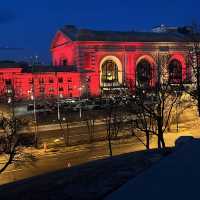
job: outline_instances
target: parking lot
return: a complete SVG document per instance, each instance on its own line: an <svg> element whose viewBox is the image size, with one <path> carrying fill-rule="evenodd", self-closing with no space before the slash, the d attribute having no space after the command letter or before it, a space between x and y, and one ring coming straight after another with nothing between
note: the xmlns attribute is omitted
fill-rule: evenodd
<svg viewBox="0 0 200 200"><path fill-rule="evenodd" d="M72 98L64 99L60 99L37 101L35 103L35 107L33 101L19 102L15 104L15 116L21 119L24 119L24 121L32 121L34 118L34 112L37 116L38 123L44 124L51 122L51 123L59 121L57 120L59 119L64 121L68 120L73 121L79 121L89 117L96 118L98 119L104 117L108 110L112 105L126 109L126 104L127 106L130 100L130 97L115 97L110 98L95 98L91 99L85 98L84 99L78 98L70 99ZM7 106L7 111L10 112L9 104Z"/></svg>

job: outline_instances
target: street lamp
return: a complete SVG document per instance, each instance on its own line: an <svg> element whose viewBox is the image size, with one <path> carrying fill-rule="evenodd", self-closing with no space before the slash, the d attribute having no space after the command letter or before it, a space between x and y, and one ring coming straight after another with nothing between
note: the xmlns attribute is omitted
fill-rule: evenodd
<svg viewBox="0 0 200 200"><path fill-rule="evenodd" d="M57 101L57 117L59 122L61 118L60 115L60 98L63 98L63 95L61 94L59 94L59 99Z"/></svg>
<svg viewBox="0 0 200 200"><path fill-rule="evenodd" d="M34 133L35 141L35 145L37 148L38 144L38 125L37 120L36 105L36 101L34 91L34 85L33 88L32 87L29 91L28 89L28 93L30 96L30 98L33 102L33 108L34 122L34 128L35 130L34 129L35 135Z"/></svg>
<svg viewBox="0 0 200 200"><path fill-rule="evenodd" d="M81 102L82 90L84 87L85 86L81 86L77 89L79 89L79 100L80 104L79 109L79 116L81 120L82 117L82 109Z"/></svg>

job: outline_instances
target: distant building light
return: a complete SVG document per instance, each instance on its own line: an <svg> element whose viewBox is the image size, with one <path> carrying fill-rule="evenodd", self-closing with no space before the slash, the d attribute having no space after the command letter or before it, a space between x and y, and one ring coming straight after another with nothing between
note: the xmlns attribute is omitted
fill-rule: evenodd
<svg viewBox="0 0 200 200"><path fill-rule="evenodd" d="M12 101L11 97L8 98L8 103L11 103Z"/></svg>
<svg viewBox="0 0 200 200"><path fill-rule="evenodd" d="M152 32L158 33L171 32L177 32L178 31L178 27L170 27L164 25L164 24L160 24L162 25L152 28Z"/></svg>

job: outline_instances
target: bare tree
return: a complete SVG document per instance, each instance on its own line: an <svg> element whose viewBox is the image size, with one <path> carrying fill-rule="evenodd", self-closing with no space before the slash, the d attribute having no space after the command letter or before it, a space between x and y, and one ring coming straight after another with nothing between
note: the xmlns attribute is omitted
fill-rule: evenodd
<svg viewBox="0 0 200 200"><path fill-rule="evenodd" d="M94 130L95 126L95 118L96 120L95 112L90 110L88 110L85 112L84 119L85 121L87 126L89 137L89 141L92 142L93 142L94 138L95 128Z"/></svg>
<svg viewBox="0 0 200 200"><path fill-rule="evenodd" d="M61 132L61 135L64 139L65 145L68 146L70 145L70 139L69 141L70 131L70 111L69 113L66 107L64 107L65 111L65 115L64 116L60 116L62 115L62 112L60 112L60 101L58 98L57 105L57 119L59 123ZM63 124L62 119L65 119L63 120L64 122Z"/></svg>
<svg viewBox="0 0 200 200"><path fill-rule="evenodd" d="M136 118L134 121L133 127L140 132L141 132L145 133L146 141L146 143L144 143L142 139L139 137L138 137L136 133L133 135L137 137L142 144L144 144L147 149L150 149L150 136L154 134L155 132L155 124L154 119L152 115L152 114L147 112L142 109L139 110L139 112L138 112L135 114Z"/></svg>
<svg viewBox="0 0 200 200"><path fill-rule="evenodd" d="M112 116L113 108L114 107L110 106L106 113L106 125L107 133L107 137L109 148L110 156L114 155L113 154L112 147L112 132L111 128L112 122Z"/></svg>
<svg viewBox="0 0 200 200"><path fill-rule="evenodd" d="M123 126L123 116L121 110L121 102L115 100L111 102L110 103L109 107L110 108L106 109L106 125L107 137L109 148L110 156L114 155L113 154L112 147L112 141L113 139L117 139L117 137L121 130Z"/></svg>
<svg viewBox="0 0 200 200"><path fill-rule="evenodd" d="M157 136L158 140L157 145L158 143L158 148L165 148L164 133L169 123L170 115L171 117L172 110L177 100L181 95L182 84L182 80L174 75L176 74L168 74L170 73L174 73L173 71L171 72L165 70L166 66L165 66L169 59L169 56L157 54L156 59L156 66L153 67L157 69L157 75L158 79L154 85L150 85L149 81L150 81L152 77L143 77L145 81L145 85L142 80L138 80L136 91L136 96L135 100L137 105L139 108L139 114L137 114L136 126L138 129L146 134L146 147L149 148L149 137L151 133Z"/></svg>
<svg viewBox="0 0 200 200"><path fill-rule="evenodd" d="M198 111L199 117L200 115L200 31L199 26L195 23L193 23L191 27L191 29L187 34L190 40L190 44L188 47L187 63L188 69L188 76L189 83L192 83L192 87L186 87L186 92L188 92L191 96L192 98L196 100L196 103Z"/></svg>
<svg viewBox="0 0 200 200"><path fill-rule="evenodd" d="M1 123L3 130L4 128L4 132L0 137L0 154L1 158L5 158L3 160L3 162L0 166L0 173L2 173L12 162L16 154L17 148L19 144L19 136L17 133L17 120L15 116L15 108L14 110L15 104L15 95L13 87L13 85L10 85L8 97L8 102L10 105L11 111L10 109L11 115L12 116L8 119L7 119L2 116Z"/></svg>

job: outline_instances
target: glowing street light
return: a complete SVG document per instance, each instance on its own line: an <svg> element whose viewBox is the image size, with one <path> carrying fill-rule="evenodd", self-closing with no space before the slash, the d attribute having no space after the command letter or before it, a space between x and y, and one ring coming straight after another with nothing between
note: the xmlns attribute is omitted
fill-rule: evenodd
<svg viewBox="0 0 200 200"><path fill-rule="evenodd" d="M28 89L28 95L30 95L30 98L33 102L33 110L34 120L35 136L34 135L35 139L35 144L37 148L38 144L38 128L37 119L36 106L36 102L35 95L34 90L35 92L34 87L34 83L33 83L32 87L29 91Z"/></svg>
<svg viewBox="0 0 200 200"><path fill-rule="evenodd" d="M57 117L60 122L61 117L60 116L60 102L59 102L61 97L62 98L63 98L63 94L59 94L59 99L57 101Z"/></svg>
<svg viewBox="0 0 200 200"><path fill-rule="evenodd" d="M78 88L80 92L79 95L79 100L80 104L79 109L79 116L81 120L82 117L82 112L81 99L82 91L84 87L85 86L81 86Z"/></svg>

